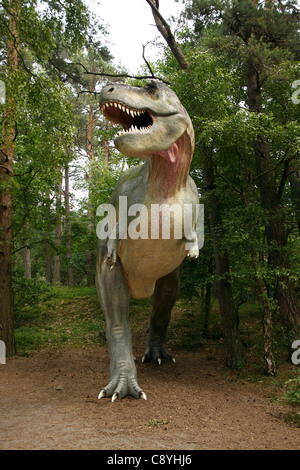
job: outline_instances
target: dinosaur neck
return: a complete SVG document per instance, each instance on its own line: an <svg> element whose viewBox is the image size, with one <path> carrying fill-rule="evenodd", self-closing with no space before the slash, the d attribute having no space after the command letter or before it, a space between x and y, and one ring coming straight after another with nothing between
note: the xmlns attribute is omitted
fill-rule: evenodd
<svg viewBox="0 0 300 470"><path fill-rule="evenodd" d="M192 158L192 149L191 140L186 131L170 148L156 154L151 155L148 161L149 169L149 174L148 178L149 186L152 195L161 195L163 199L174 196L180 188L186 185L189 172L190 165Z"/></svg>

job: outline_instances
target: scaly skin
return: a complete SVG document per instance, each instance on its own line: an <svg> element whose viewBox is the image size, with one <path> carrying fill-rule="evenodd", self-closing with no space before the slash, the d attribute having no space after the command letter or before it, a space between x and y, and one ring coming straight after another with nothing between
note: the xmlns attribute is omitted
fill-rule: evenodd
<svg viewBox="0 0 300 470"><path fill-rule="evenodd" d="M165 339L172 309L179 291L182 261L185 257L194 258L198 256L198 244L195 238L187 251L185 237L177 238L163 239L160 232L158 239L151 239L151 222L145 215L140 214L140 225L147 227L149 238L133 239L121 232L118 216L116 227L117 239L100 240L98 253L96 282L106 319L107 338L110 358L110 377L108 385L100 392L99 397L112 397L112 401L127 395L146 399L146 395L138 385L129 324L129 306L130 298L140 299L152 296L152 312L144 357L142 361L153 360L160 365L162 359L175 359L167 352ZM119 196L126 196L128 209L134 203L141 203L150 211L153 204L167 204L174 208L172 223L181 222L183 204L190 204L195 208L198 201L197 188L188 173L194 149L194 134L190 118L175 94L159 81L154 81L143 87L133 87L122 84L107 85L102 91L100 97L100 107L107 119L123 125L124 131L116 137L115 144L118 150L128 156L137 156L144 160L144 164L131 168L123 174L115 188L111 201L119 215ZM194 228L196 222L194 215Z"/></svg>

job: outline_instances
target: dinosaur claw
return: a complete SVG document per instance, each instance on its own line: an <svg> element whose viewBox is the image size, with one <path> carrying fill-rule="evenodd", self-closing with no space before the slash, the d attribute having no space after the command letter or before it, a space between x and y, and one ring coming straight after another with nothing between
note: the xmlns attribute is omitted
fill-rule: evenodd
<svg viewBox="0 0 300 470"><path fill-rule="evenodd" d="M115 392L112 397L112 401L111 399L112 403L118 398L118 394L119 393Z"/></svg>
<svg viewBox="0 0 300 470"><path fill-rule="evenodd" d="M161 358L159 358L161 357L157 358L157 361L158 365L161 365Z"/></svg>
<svg viewBox="0 0 300 470"><path fill-rule="evenodd" d="M174 363L176 363L176 360L173 356L171 359L173 362Z"/></svg>
<svg viewBox="0 0 300 470"><path fill-rule="evenodd" d="M140 398L144 398L142 399L147 400L146 394L142 391L141 393L140 391Z"/></svg>
<svg viewBox="0 0 300 470"><path fill-rule="evenodd" d="M144 363L146 360L146 355L144 355L142 359L142 363Z"/></svg>
<svg viewBox="0 0 300 470"><path fill-rule="evenodd" d="M99 393L98 398L99 400L104 397L106 396L106 394L104 390L103 390Z"/></svg>

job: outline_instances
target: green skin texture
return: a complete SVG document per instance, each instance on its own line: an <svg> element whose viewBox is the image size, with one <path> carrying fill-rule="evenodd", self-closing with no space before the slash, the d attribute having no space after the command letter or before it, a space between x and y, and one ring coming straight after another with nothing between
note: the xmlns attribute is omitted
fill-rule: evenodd
<svg viewBox="0 0 300 470"><path fill-rule="evenodd" d="M143 361L153 360L160 365L162 358L175 361L166 348L166 333L171 315L171 310L179 293L182 262L185 256L195 259L198 255L198 245L195 237L187 251L184 234L181 240L123 240L117 223L117 240L104 239L99 241L97 264L96 284L106 319L106 331L110 360L110 376L108 385L100 392L99 397L112 397L112 401L130 394L136 398L146 398L145 394L138 384L129 323L129 303L131 298L141 298L152 297L152 311ZM186 111L173 91L159 81L154 81L144 87L133 87L128 85L112 83L103 88L100 97L100 106L109 119L121 123L128 129L131 123L128 114L120 112L112 107L105 110L104 103L118 102L128 108L148 112L152 119L152 124L149 129L138 132L127 132L115 138L115 145L119 151L128 156L136 156L144 160L144 164L131 168L123 174L116 186L110 202L114 205L118 215L118 206L119 196L127 196L128 207L135 203L141 203L149 207L153 203L182 204L191 203L194 208L199 201L196 186L188 173L194 147L194 136L191 121Z"/></svg>

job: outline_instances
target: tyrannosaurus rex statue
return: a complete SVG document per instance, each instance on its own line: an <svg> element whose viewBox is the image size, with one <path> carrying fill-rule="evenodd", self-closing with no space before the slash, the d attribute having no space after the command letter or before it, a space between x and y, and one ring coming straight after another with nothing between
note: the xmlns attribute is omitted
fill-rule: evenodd
<svg viewBox="0 0 300 470"><path fill-rule="evenodd" d="M185 205L192 206L194 210L199 202L197 188L189 174L189 170L194 148L194 134L191 120L175 93L160 81L154 80L144 86L131 86L120 83L113 83L104 87L100 95L100 109L107 119L123 126L124 130L119 133L115 139L115 145L120 152L130 157L138 157L145 160L144 164L133 167L123 173L112 195L111 203L116 210L116 226L112 228L117 236L100 240L97 264L96 284L106 318L106 331L110 360L110 377L108 385L100 392L99 398L112 396L112 400L129 395L146 399L146 395L138 384L129 323L129 304L131 298L138 299L152 297L152 311L145 352L143 360L153 360L160 365L161 358L174 359L167 351L165 343L167 327L169 323L172 309L179 291L182 261L185 257L196 258L199 252L197 238L194 234L192 238L182 231L179 238L171 233L177 218L182 222L182 211L178 210ZM146 218L147 236L137 238L128 236L127 227L119 228L120 214L120 197L127 197L128 207L138 203L147 209L159 205L162 211L170 207L174 208L169 237L163 237L161 231L151 237L153 225L161 229L162 214L155 218ZM142 210L139 222L142 227L145 215ZM193 227L196 223L196 216L193 211Z"/></svg>

